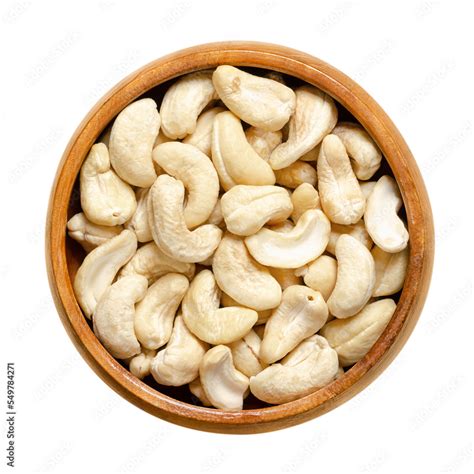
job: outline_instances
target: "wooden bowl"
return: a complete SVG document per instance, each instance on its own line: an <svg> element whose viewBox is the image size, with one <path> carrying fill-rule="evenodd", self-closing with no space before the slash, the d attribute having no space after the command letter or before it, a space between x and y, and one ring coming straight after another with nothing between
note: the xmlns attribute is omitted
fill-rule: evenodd
<svg viewBox="0 0 474 474"><path fill-rule="evenodd" d="M434 253L434 235L431 209L425 187L414 158L396 127L376 102L350 78L328 64L307 54L277 45L249 42L224 42L197 46L177 52L152 62L126 78L101 99L86 116L73 135L60 162L51 194L46 225L46 256L50 286L59 315L70 337L81 354L94 371L111 387L130 402L156 416L181 425L201 430L228 433L254 433L284 428L318 416L336 407L356 394L371 382L386 368L403 346L416 324L426 297L431 276ZM144 94L159 100L168 84L163 84L176 77L193 71L215 67L221 64L269 69L293 76L295 82L304 81L313 84L329 94L338 102L342 118L352 116L363 125L380 147L400 188L405 207L410 239L410 259L404 287L399 296L397 308L388 326L367 355L340 378L318 391L298 400L278 406L269 406L254 400L250 404L251 408L236 412L227 412L192 404L194 400L182 390L173 390L140 381L109 354L95 336L79 307L72 288L72 281L84 255L80 246L66 235L66 221L80 208L77 183L80 167L91 146L106 127L125 106Z"/></svg>

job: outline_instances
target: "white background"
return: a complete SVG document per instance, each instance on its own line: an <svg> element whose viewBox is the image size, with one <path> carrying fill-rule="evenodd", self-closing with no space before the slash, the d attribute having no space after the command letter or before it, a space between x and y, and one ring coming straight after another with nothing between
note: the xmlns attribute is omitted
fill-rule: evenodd
<svg viewBox="0 0 474 474"><path fill-rule="evenodd" d="M17 432L16 471L97 472L381 472L472 472L472 464L472 254L472 242L473 58L472 9L469 1L331 2L267 0L250 2L171 1L3 1L0 8L0 43L3 47L0 95L1 145L1 249L0 270L2 298L1 360L2 375L7 361L16 362ZM120 79L144 64L167 53L199 43L229 39L256 40L280 43L320 57L356 79L382 106L404 135L423 173L433 208L437 235L435 268L429 296L416 330L394 363L366 390L331 413L296 427L267 434L239 436L211 434L185 429L154 418L119 397L96 376L79 355L64 331L51 300L44 263L44 228L49 193L59 159L73 131L94 103ZM2 432L1 466L8 472L4 457L7 440ZM1 384L0 410L4 412L5 382Z"/></svg>

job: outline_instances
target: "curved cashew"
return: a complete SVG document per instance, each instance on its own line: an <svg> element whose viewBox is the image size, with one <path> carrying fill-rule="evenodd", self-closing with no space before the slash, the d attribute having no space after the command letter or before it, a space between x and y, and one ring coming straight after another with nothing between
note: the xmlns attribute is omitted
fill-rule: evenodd
<svg viewBox="0 0 474 474"><path fill-rule="evenodd" d="M249 143L262 159L268 161L272 152L276 147L282 143L282 133L280 130L276 131L268 131L255 127L250 127L245 130L245 134L246 138Z"/></svg>
<svg viewBox="0 0 474 474"><path fill-rule="evenodd" d="M220 181L222 186L226 191L237 184L260 185L273 185L275 182L275 176L273 171L267 162L261 158L248 142L245 136L240 120L232 112L227 111L217 114L214 120L212 136L212 160L219 175Z"/></svg>
<svg viewBox="0 0 474 474"><path fill-rule="evenodd" d="M259 317L255 311L249 308L237 307L219 308L220 298L220 292L213 274L210 270L202 270L193 280L183 300L182 305L183 318L190 331L200 339L213 345L230 343L239 339L248 333Z"/></svg>
<svg viewBox="0 0 474 474"><path fill-rule="evenodd" d="M280 130L289 119L295 109L295 94L292 89L274 80L253 75L228 65L221 65L214 71L212 79L216 90L220 98L229 109L241 119L249 124L267 131L273 131Z"/></svg>
<svg viewBox="0 0 474 474"><path fill-rule="evenodd" d="M268 222L275 224L283 221L287 219L293 210L293 206L288 192L283 188L276 186L255 186L237 185L225 193L221 199L221 207L223 216L229 231L237 235L246 236L254 234L259 230Z"/></svg>
<svg viewBox="0 0 474 474"><path fill-rule="evenodd" d="M369 250L355 238L347 234L343 234L339 238L336 245L337 271L337 277L335 287L327 301L328 307L331 314L338 318L346 318L352 316L362 309L368 301L372 295L375 283L375 267L374 260Z"/></svg>
<svg viewBox="0 0 474 474"><path fill-rule="evenodd" d="M104 226L95 224L88 220L83 212L76 214L67 222L68 235L73 239L80 243L86 252L89 252L100 245L121 233L123 226Z"/></svg>
<svg viewBox="0 0 474 474"><path fill-rule="evenodd" d="M359 181L359 185L362 192L367 202L367 201L375 186L377 182L375 181Z"/></svg>
<svg viewBox="0 0 474 474"><path fill-rule="evenodd" d="M308 183L302 183L294 190L291 196L291 200L293 204L293 211L291 217L294 223L297 223L302 214L308 210L315 209L321 209L320 205L320 201L318 192L315 187Z"/></svg>
<svg viewBox="0 0 474 474"><path fill-rule="evenodd" d="M409 255L408 247L397 253L387 253L378 247L374 247L371 253L374 259L375 265L376 278L373 296L376 297L391 295L400 291L403 286L404 281L408 265Z"/></svg>
<svg viewBox="0 0 474 474"><path fill-rule="evenodd" d="M156 350L150 350L142 348L141 352L137 355L133 357L129 362L129 369L131 373L141 380L150 374L150 370L152 361L156 355Z"/></svg>
<svg viewBox="0 0 474 474"><path fill-rule="evenodd" d="M154 379L160 384L170 386L180 386L188 383L192 381L198 376L200 363L209 346L198 339L189 331L184 322L182 316L178 315L175 320L171 337L165 349L159 351L152 363L151 369L151 373Z"/></svg>
<svg viewBox="0 0 474 474"><path fill-rule="evenodd" d="M260 359L269 364L281 359L292 350L304 339L315 334L325 323L328 317L328 308L320 293L301 285L293 285L283 291L282 300L266 324L264 336L260 348Z"/></svg>
<svg viewBox="0 0 474 474"><path fill-rule="evenodd" d="M321 334L326 337L329 343L338 353L340 364L344 367L350 366L364 357L380 336L389 322L396 309L396 303L391 299L382 299L369 304L362 309L359 313L350 318L342 320L334 320L326 324L321 330Z"/></svg>
<svg viewBox="0 0 474 474"><path fill-rule="evenodd" d="M348 225L358 222L363 216L365 209L365 199L360 188L359 183L353 172L350 161L343 144L337 136L333 135L328 135L323 139L317 163L318 185L322 208L330 220L335 223Z"/></svg>
<svg viewBox="0 0 474 474"><path fill-rule="evenodd" d="M135 211L137 205L135 195L132 188L118 177L110 167L110 163L109 154L106 146L102 143L98 143L93 145L88 155L81 168L80 175L80 192L81 206L87 218L92 222L96 224L110 226L121 225L131 217Z"/></svg>
<svg viewBox="0 0 474 474"><path fill-rule="evenodd" d="M229 346L231 350L234 364L237 370L238 370L248 377L255 375L262 371L266 365L261 363L259 359L259 354L261 342L260 338L255 331L252 330L241 339L230 344Z"/></svg>
<svg viewBox="0 0 474 474"><path fill-rule="evenodd" d="M394 179L386 175L381 177L378 181L369 197L364 218L367 230L375 244L383 250L390 253L394 253L399 252L406 247L409 239L409 235L402 220L398 216L397 214L402 205L402 199L397 185Z"/></svg>
<svg viewBox="0 0 474 474"><path fill-rule="evenodd" d="M94 332L103 345L113 357L120 359L124 359L135 356L140 353L140 345L135 335L133 322L135 310L135 304L142 299L146 292L148 284L146 278L137 275L123 278L114 283L106 290L98 303L93 316L93 326Z"/></svg>
<svg viewBox="0 0 474 474"><path fill-rule="evenodd" d="M201 384L207 397L214 407L229 411L242 410L244 395L249 386L249 379L243 374L234 368L231 351L228 347L222 345L218 345L209 350L203 357L199 370Z"/></svg>
<svg viewBox="0 0 474 474"><path fill-rule="evenodd" d="M288 140L275 148L271 155L269 162L274 170L285 168L297 160L318 145L321 140L333 129L337 121L337 109L332 98L318 89L309 85L299 87L295 92L296 96L296 107L294 115L290 118Z"/></svg>
<svg viewBox="0 0 474 474"><path fill-rule="evenodd" d="M187 191L187 202L184 209L184 217L187 227L191 229L205 222L208 218L216 205L219 193L219 179L216 171L208 157L196 147L178 142L169 142L157 146L153 151L153 159L165 172L179 180L183 183Z"/></svg>
<svg viewBox="0 0 474 474"><path fill-rule="evenodd" d="M263 265L281 268L297 268L315 259L324 252L328 242L330 231L330 222L321 210L308 210L301 216L293 230L287 233L276 232L269 229L263 228L255 234L245 238L245 243L250 253L257 261Z"/></svg>
<svg viewBox="0 0 474 474"><path fill-rule="evenodd" d="M120 268L130 260L136 251L137 247L137 240L135 234L131 231L127 230L123 230L120 234L107 241L90 252L83 261L76 274L74 282L74 291L79 304L85 315L89 320L97 304L106 290L111 284Z"/></svg>
<svg viewBox="0 0 474 474"><path fill-rule="evenodd" d="M337 261L332 257L326 255L322 255L302 269L298 269L295 273L303 276L305 284L310 288L321 293L325 301L327 301L335 287L337 276Z"/></svg>
<svg viewBox="0 0 474 474"><path fill-rule="evenodd" d="M212 136L213 123L214 119L217 114L226 110L224 107L215 107L205 111L198 117L196 125L195 131L186 137L181 143L192 145L199 149L202 152L209 157L211 156Z"/></svg>
<svg viewBox="0 0 474 474"><path fill-rule="evenodd" d="M160 116L157 110L157 105L153 99L145 98L134 102L121 111L115 120L111 131L109 149L111 162L114 169L123 180L132 185L142 187L150 187L156 178L156 174L152 160L152 149L160 128Z"/></svg>
<svg viewBox="0 0 474 474"><path fill-rule="evenodd" d="M161 250L169 256L181 262L192 263L202 261L211 256L218 245L223 232L216 226L209 224L203 225L192 231L188 230L184 218L183 206L184 198L184 186L182 182L166 174L158 177L150 190L148 205L150 223L154 240Z"/></svg>
<svg viewBox="0 0 474 474"><path fill-rule="evenodd" d="M221 294L221 306L224 307L243 306L235 300L230 296L223 292ZM268 320L272 313L272 309L257 311L258 319L255 325L265 324L267 320Z"/></svg>
<svg viewBox="0 0 474 474"><path fill-rule="evenodd" d="M332 223L331 226L331 232L329 237L329 241L327 246L326 251L334 255L337 241L339 237L343 234L347 234L357 239L366 247L370 250L373 246L373 242L365 227L364 221L361 220L355 224L351 225L343 225Z"/></svg>
<svg viewBox="0 0 474 474"><path fill-rule="evenodd" d="M119 278L129 275L138 274L146 277L151 285L160 277L168 273L183 273L189 280L194 276L195 266L193 263L188 263L180 262L163 253L154 242L150 242L139 248L131 259L122 269L119 274Z"/></svg>
<svg viewBox="0 0 474 474"><path fill-rule="evenodd" d="M289 354L280 363L271 365L255 376L250 378L250 391L258 398L268 403L277 404L289 402L307 395L326 385L334 379L338 372L339 367L337 354L323 337L316 335L303 341Z"/></svg>
<svg viewBox="0 0 474 474"><path fill-rule="evenodd" d="M296 161L285 168L277 170L275 170L276 184L290 188L296 188L303 183L308 183L311 185L315 186L317 182L317 174L315 168L308 163L300 161Z"/></svg>
<svg viewBox="0 0 474 474"><path fill-rule="evenodd" d="M346 149L349 156L353 161L353 166L354 172L358 179L365 180L370 179L379 168L382 160L382 154L380 150L373 140L365 130L359 124L347 122L339 122L331 132L339 137Z"/></svg>
<svg viewBox="0 0 474 474"><path fill-rule="evenodd" d="M283 291L290 286L297 285L302 285L302 280L299 276L295 275L294 269L292 269L269 267L270 272L279 283Z"/></svg>
<svg viewBox="0 0 474 474"><path fill-rule="evenodd" d="M207 407L211 407L213 405L212 404L207 397L202 386L199 376L196 379L189 383L189 389L192 394L199 399L199 400L203 406Z"/></svg>
<svg viewBox="0 0 474 474"><path fill-rule="evenodd" d="M132 217L126 222L125 227L135 232L138 242L149 242L153 240L148 220L147 200L149 192L149 188L140 188L136 193L137 205L136 209Z"/></svg>
<svg viewBox="0 0 474 474"><path fill-rule="evenodd" d="M167 137L174 139L179 139L191 134L196 130L197 120L199 115L209 102L218 98L212 82L212 71L199 71L181 77L167 90L163 98L160 109L160 113L162 121L162 130Z"/></svg>
<svg viewBox="0 0 474 474"><path fill-rule="evenodd" d="M168 342L171 335L174 319L178 308L185 294L189 287L188 279L183 275L174 273L169 273L162 277L149 287L143 299L136 307L134 323L135 333L142 346L147 349L158 349Z"/></svg>
<svg viewBox="0 0 474 474"><path fill-rule="evenodd" d="M213 270L218 286L226 293L244 306L259 311L274 308L281 302L281 288L277 280L270 274L269 270L252 259L242 239L230 233L226 233L222 239L214 255L213 264Z"/></svg>

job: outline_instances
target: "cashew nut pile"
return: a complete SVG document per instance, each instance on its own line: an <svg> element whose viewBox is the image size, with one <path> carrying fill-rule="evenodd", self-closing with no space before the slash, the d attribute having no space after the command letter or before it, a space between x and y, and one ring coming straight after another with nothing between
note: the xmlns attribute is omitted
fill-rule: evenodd
<svg viewBox="0 0 474 474"><path fill-rule="evenodd" d="M396 181L389 175L375 176L382 163L382 152L359 123L338 122L338 110L332 98L308 83L292 89L278 73L257 76L225 64L212 71L202 71L182 76L165 93L159 110L153 98L138 99L120 112L108 132L91 149L80 171L80 193L82 212L71 217L67 225L69 236L80 243L87 254L75 276L74 291L85 316L90 319L96 336L112 356L125 362L136 377L169 386L188 385L197 403L223 410L241 410L249 393L264 402L279 405L307 395L334 381L349 367L364 357L385 329L397 306L391 297L401 290L407 269L409 235L399 213L403 203Z"/></svg>

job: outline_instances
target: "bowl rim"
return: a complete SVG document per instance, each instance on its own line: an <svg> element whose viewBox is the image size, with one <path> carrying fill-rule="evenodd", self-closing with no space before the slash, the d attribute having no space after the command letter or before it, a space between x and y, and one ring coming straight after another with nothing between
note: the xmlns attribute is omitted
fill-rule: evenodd
<svg viewBox="0 0 474 474"><path fill-rule="evenodd" d="M48 277L53 298L62 323L76 347L89 365L110 387L133 404L160 418L191 428L222 433L252 433L270 431L297 424L325 413L351 398L373 381L390 363L402 348L416 324L426 298L431 276L434 256L434 235L432 214L425 186L413 156L397 128L375 100L348 76L321 60L303 52L275 44L241 41L230 41L204 44L184 49L152 61L123 79L101 98L84 118L69 141L58 167L50 197L46 223L45 251ZM395 312L386 329L365 357L338 379L322 389L295 401L270 407L230 412L192 405L162 394L138 379L125 369L105 350L89 327L76 300L68 270L66 251L66 234L67 210L76 178L88 150L108 123L129 103L163 82L193 71L213 68L220 64L227 64L268 69L291 75L316 86L329 94L355 117L375 140L387 161L399 186L405 206L410 237L410 258L404 286Z"/></svg>

